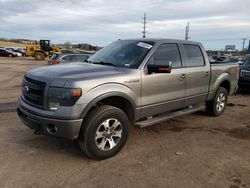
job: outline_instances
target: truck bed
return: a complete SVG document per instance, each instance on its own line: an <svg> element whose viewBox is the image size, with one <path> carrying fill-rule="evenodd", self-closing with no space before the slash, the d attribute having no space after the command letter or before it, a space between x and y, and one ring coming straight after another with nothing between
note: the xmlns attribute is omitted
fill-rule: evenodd
<svg viewBox="0 0 250 188"><path fill-rule="evenodd" d="M213 91L217 88L217 84L221 79L223 77L226 75L226 78L228 78L230 83L230 90L229 94L233 94L237 90L239 75L239 64L237 63L210 63L211 71L210 92L215 92Z"/></svg>

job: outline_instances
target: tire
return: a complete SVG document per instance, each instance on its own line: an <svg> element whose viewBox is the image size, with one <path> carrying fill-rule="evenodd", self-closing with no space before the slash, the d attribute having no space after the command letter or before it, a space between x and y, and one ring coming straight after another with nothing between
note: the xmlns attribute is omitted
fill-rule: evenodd
<svg viewBox="0 0 250 188"><path fill-rule="evenodd" d="M43 53L41 52L35 52L35 55L34 53L35 60L40 61L45 59L45 57Z"/></svg>
<svg viewBox="0 0 250 188"><path fill-rule="evenodd" d="M210 115L215 116L220 116L224 112L227 105L228 95L228 93L226 89L222 87L219 87L212 101L208 101L206 104L207 111Z"/></svg>
<svg viewBox="0 0 250 188"><path fill-rule="evenodd" d="M78 141L80 146L82 150L89 158L96 159L103 159L108 158L118 153L122 148L125 144L128 138L129 130L129 121L127 115L123 111L118 108L111 106L107 105L103 105L94 109L89 112L84 121L79 135Z"/></svg>

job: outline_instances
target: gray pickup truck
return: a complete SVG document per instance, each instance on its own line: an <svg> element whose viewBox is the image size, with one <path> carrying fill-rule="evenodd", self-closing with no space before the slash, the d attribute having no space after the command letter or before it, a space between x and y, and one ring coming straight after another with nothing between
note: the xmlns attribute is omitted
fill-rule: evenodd
<svg viewBox="0 0 250 188"><path fill-rule="evenodd" d="M77 139L82 149L88 157L98 159L108 158L118 153L127 141L129 130L129 125L133 124L142 128L165 121L170 118L195 112L205 110L211 115L220 116L226 108L228 96L236 91L239 74L239 66L235 64L219 64L211 65L205 50L200 43L188 41L163 39L133 39L131 40L118 40L107 46L83 63L67 65L60 65L36 68L27 72L23 79L22 92L17 111L21 121L36 132L34 133L66 138L73 140Z"/></svg>

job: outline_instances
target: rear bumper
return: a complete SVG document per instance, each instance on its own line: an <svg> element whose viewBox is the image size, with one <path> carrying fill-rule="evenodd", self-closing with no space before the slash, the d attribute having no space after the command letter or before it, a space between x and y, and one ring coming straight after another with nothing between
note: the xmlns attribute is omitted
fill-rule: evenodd
<svg viewBox="0 0 250 188"><path fill-rule="evenodd" d="M42 117L29 112L20 106L18 106L17 111L18 115L20 119L25 125L34 130L38 131L42 134L58 137L65 138L72 140L77 139L79 134L83 119L69 120L64 120L48 118Z"/></svg>

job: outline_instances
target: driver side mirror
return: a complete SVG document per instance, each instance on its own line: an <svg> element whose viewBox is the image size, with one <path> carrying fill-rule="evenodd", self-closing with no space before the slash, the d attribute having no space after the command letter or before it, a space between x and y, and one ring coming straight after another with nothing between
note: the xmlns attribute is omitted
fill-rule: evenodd
<svg viewBox="0 0 250 188"><path fill-rule="evenodd" d="M172 63L171 61L167 62L164 62L160 63L157 61L156 63L158 64L148 64L147 66L148 70L148 74L157 73L171 73L172 67Z"/></svg>

